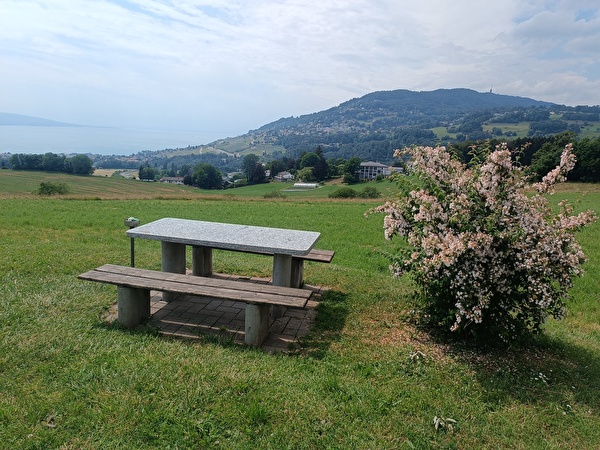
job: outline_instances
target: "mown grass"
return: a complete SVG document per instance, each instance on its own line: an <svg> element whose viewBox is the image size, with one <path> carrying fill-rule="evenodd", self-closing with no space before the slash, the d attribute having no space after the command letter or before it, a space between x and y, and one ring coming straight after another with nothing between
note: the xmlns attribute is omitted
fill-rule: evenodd
<svg viewBox="0 0 600 450"><path fill-rule="evenodd" d="M483 125L483 130L491 132L493 128L500 128L503 133L511 132L516 133L517 137L527 137L530 125L530 122L520 122L518 123L492 123Z"/></svg>
<svg viewBox="0 0 600 450"><path fill-rule="evenodd" d="M599 223L578 234L588 258L585 277L576 280L566 320L548 322L544 333L532 347L482 351L440 340L415 326L410 319L412 286L408 279L391 279L383 252L393 251L401 243L383 240L381 216L362 217L364 212L381 201L331 201L309 196L266 201L256 194L229 198L203 196L178 187L166 197L161 185L126 182L119 198L99 199L114 186L111 178L99 178L97 193L63 198L40 198L18 189L0 199L0 236L3 244L0 256L0 448L158 448L341 448L405 449L414 448L597 448L600 443L600 281ZM114 287L79 281L76 274L104 263L128 264L130 250L122 220L133 215L145 222L168 216L317 230L323 234L318 247L337 251L332 264L306 264L306 281L332 288L319 307L315 325L295 354L275 356L212 339L195 342L167 339L148 329L129 331L105 324L103 316L115 299ZM269 258L222 251L215 255L215 270L252 275L269 275ZM136 266L160 268L160 246L153 241L136 241ZM571 196L579 208L600 209L599 190L571 187L555 197ZM456 419L453 431L434 428L433 416ZM81 178L70 182L75 193Z"/></svg>

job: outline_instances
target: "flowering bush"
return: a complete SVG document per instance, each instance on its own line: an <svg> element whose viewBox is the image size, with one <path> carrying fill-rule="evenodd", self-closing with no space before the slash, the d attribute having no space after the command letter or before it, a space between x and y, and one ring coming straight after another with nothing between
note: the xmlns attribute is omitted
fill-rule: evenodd
<svg viewBox="0 0 600 450"><path fill-rule="evenodd" d="M406 237L411 248L393 258L391 269L397 277L405 271L411 272L425 299L429 315L435 324L444 326L457 333L472 333L481 337L510 341L525 334L538 332L547 317L561 318L564 314L564 305L573 277L581 275L584 256L574 237L574 232L597 218L592 211L572 215L573 208L565 202L560 202L560 212L553 213L544 194L552 194L555 183L565 181L565 174L574 167L575 159L570 143L564 148L559 166L545 176L540 183L529 184L520 168L513 164L507 145L497 146L480 164L468 167L458 161L443 147L419 147L396 151L395 156L411 155L409 167L419 178L418 186L411 186L405 195L374 210L385 213L384 226L386 239L398 235Z"/></svg>

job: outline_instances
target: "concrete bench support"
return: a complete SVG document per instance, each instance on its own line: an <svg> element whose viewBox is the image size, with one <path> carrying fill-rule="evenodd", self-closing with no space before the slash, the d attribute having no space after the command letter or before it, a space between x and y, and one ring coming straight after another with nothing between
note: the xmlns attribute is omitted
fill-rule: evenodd
<svg viewBox="0 0 600 450"><path fill-rule="evenodd" d="M141 323L150 317L150 290L144 289L119 286L118 285L117 294L118 320L120 324L126 327L131 327Z"/></svg>
<svg viewBox="0 0 600 450"><path fill-rule="evenodd" d="M260 346L267 336L269 331L269 311L270 307L269 305L247 304L245 311L245 341L247 345L254 346Z"/></svg>

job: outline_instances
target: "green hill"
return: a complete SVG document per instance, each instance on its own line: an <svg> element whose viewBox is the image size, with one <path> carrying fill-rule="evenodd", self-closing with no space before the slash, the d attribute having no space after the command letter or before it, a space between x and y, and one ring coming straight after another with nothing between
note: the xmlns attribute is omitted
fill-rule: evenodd
<svg viewBox="0 0 600 450"><path fill-rule="evenodd" d="M434 145L492 138L507 139L547 136L566 131L572 131L582 136L593 137L600 136L600 106L583 106L571 107L522 97L478 92L468 89L440 89L433 91L418 92L403 90L373 92L362 97L349 100L327 110L295 117L282 118L243 135L216 141L206 145L159 152L144 152L143 159L156 166L192 164L199 162L207 162L227 171L238 167L240 156L250 153L264 156L265 160L287 156L295 158L303 152L312 151L318 146L322 147L326 158L349 158L355 156L363 160L372 160L391 163L394 148L415 145ZM108 157L100 163L107 168Z"/></svg>

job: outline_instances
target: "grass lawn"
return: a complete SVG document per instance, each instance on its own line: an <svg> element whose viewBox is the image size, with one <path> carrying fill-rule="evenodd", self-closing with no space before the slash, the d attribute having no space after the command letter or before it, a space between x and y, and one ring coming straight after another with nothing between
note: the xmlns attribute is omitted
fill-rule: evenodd
<svg viewBox="0 0 600 450"><path fill-rule="evenodd" d="M600 446L600 222L578 234L588 258L585 276L575 281L567 319L549 322L534 347L485 352L438 340L410 321L412 285L408 278L391 279L383 253L392 252L402 243L384 241L381 216L362 217L365 211L384 200L331 201L325 194L336 185L271 200L262 197L277 187L273 184L216 193L183 187L106 178L0 171L0 449L186 448L267 449L324 449L498 448L503 449L596 448ZM276 356L209 337L193 342L162 337L152 329L126 330L105 323L104 316L116 299L115 287L77 280L77 274L105 263L129 264L129 247L122 219L135 215L144 223L166 216L313 230L322 234L318 247L337 251L332 264L307 263L305 281L331 288L318 307L315 325L294 353ZM268 277L271 267L269 258L221 251L215 255L215 271ZM570 197L578 209L591 208L600 213L600 188L589 185L567 185L555 198ZM160 244L139 239L136 243L136 266L160 269ZM44 198L32 194L40 181L64 181L71 189L70 195ZM457 421L452 428L434 428L434 416ZM373 184L386 195L392 195L391 183Z"/></svg>
<svg viewBox="0 0 600 450"><path fill-rule="evenodd" d="M512 132L516 133L517 137L527 137L530 125L530 122L521 122L519 123L492 123L483 125L483 130L491 132L492 128L500 128L503 133Z"/></svg>
<svg viewBox="0 0 600 450"><path fill-rule="evenodd" d="M582 127L581 133L581 137L586 137L591 139L595 138L600 137L600 122L588 122L590 123L585 123Z"/></svg>

